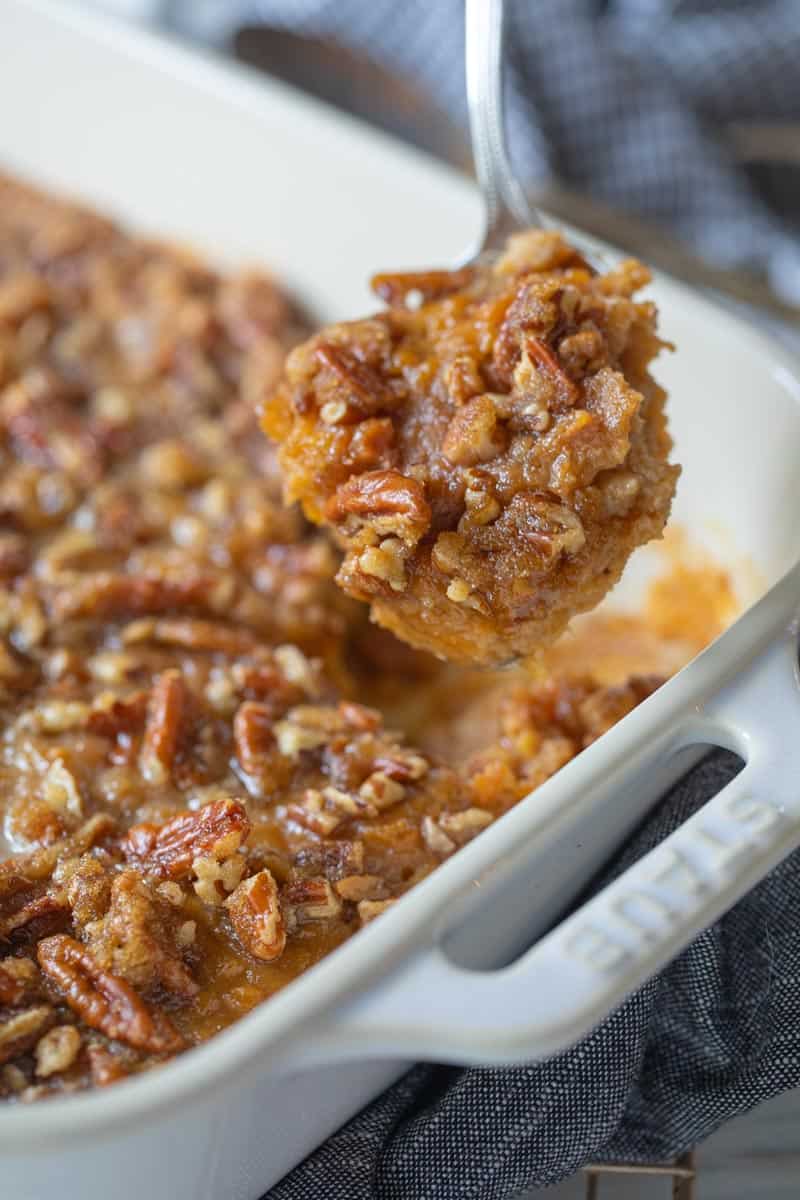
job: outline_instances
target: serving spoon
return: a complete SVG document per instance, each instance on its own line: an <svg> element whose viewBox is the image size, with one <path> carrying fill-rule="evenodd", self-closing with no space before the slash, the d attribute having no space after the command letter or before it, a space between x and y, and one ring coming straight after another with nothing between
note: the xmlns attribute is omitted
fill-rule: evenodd
<svg viewBox="0 0 800 1200"><path fill-rule="evenodd" d="M538 208L530 202L524 187L513 170L506 147L503 87L505 0L465 0L465 68L470 131L475 172L484 201L485 215L484 229L459 265L466 266L501 251L510 235L524 229L548 227L549 223ZM581 244L581 252L589 265L600 273L611 265L596 251Z"/></svg>

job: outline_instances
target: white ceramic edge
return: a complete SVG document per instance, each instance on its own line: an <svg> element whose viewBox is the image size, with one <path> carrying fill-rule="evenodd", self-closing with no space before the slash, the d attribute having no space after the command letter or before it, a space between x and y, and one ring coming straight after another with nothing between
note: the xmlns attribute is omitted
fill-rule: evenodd
<svg viewBox="0 0 800 1200"><path fill-rule="evenodd" d="M330 1056L345 1057L366 1041L374 1054L393 1053L412 1045L419 1056L477 1064L539 1060L580 1040L747 892L800 843L800 701L795 614L800 604L800 568L782 585L792 617L776 638L716 694L677 714L661 729L661 754L699 743L723 746L741 754L746 764L738 776L665 840L557 926L509 967L493 971L467 971L451 963L435 939L423 944L391 979L358 998L332 1021L327 1041ZM503 1014L503 1023L487 1022L486 1013ZM425 996L423 1016L413 1000Z"/></svg>
<svg viewBox="0 0 800 1200"><path fill-rule="evenodd" d="M309 1038L308 1021L353 995L365 995L365 986L387 974L414 950L421 928L431 924L459 891L469 887L501 857L513 857L514 847L553 820L600 773L615 769L644 741L662 744L664 731L707 697L790 618L790 605L776 611L774 597L769 595L703 654L603 738L536 792L535 810L526 800L403 899L402 903L260 1009L164 1069L105 1093L51 1101L35 1108L6 1110L0 1120L0 1146L21 1148L91 1130L92 1138L103 1137L132 1120L154 1121L165 1108L219 1082L223 1077L259 1069L259 1057L269 1045L276 1050L271 1062L291 1061L292 1040ZM89 36L115 43L124 35L126 54L148 60L245 105L259 102L259 87L245 73L137 31L120 30L113 24L38 0L28 0L31 6L82 29ZM689 289L670 281L709 320L724 321L740 341L747 338L756 353L768 356L785 387L800 395L800 379L793 358L761 333L699 299ZM348 122L312 101L298 97L297 103L322 122ZM372 1047L363 1040L353 1053L371 1055ZM419 155L409 152L409 159L419 171ZM798 580L793 578L793 596L799 595ZM355 121L359 137L370 138Z"/></svg>

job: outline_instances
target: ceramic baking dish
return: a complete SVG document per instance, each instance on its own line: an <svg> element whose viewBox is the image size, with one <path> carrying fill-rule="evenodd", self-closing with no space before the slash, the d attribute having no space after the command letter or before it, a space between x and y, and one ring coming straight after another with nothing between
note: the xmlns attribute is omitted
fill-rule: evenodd
<svg viewBox="0 0 800 1200"><path fill-rule="evenodd" d="M708 650L592 747L435 873L386 915L235 1027L165 1068L100 1094L0 1110L1 1194L31 1200L57 1195L64 1200L252 1200L419 1056L455 1062L495 1063L544 1057L581 1036L800 842L800 713L794 620L800 597L797 463L800 459L800 370L764 338L666 278L655 284L664 334L680 348L658 371L671 391L671 420L683 473L674 517L734 570L745 560L754 606ZM411 267L455 259L478 226L478 199L463 178L292 92L153 38L83 16L64 0L4 0L0 15L0 167L77 195L132 224L193 243L218 258L268 263L321 318L357 314L370 302L363 282L375 267ZM708 743L730 746L747 762L739 777L667 841L564 923L554 923L622 839ZM621 599L634 603L647 555L630 574Z"/></svg>

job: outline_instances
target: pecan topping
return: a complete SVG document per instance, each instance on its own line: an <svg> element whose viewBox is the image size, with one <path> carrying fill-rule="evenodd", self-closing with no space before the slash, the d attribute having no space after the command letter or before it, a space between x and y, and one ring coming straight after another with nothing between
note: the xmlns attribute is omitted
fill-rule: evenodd
<svg viewBox="0 0 800 1200"><path fill-rule="evenodd" d="M135 1048L157 1054L173 1054L184 1048L184 1040L161 1009L150 1010L130 985L99 967L89 951L68 935L57 935L39 942L37 954L41 968L63 995L67 1003L86 1024L113 1039L123 1041Z"/></svg>
<svg viewBox="0 0 800 1200"><path fill-rule="evenodd" d="M213 802L196 812L183 812L164 824L142 823L131 828L122 844L122 850L128 860L148 873L167 879L178 879L190 875L194 860L201 856L211 856L217 859L229 858L238 850L249 834L250 824L246 811L241 802L233 799L223 799Z"/></svg>
<svg viewBox="0 0 800 1200"><path fill-rule="evenodd" d="M327 506L327 516L333 523L345 525L349 522L368 526L380 536L395 535L411 546L415 544L428 529L431 519L431 511L426 499L423 486L416 480L405 476L394 470L385 470L365 473L351 478L339 487Z"/></svg>
<svg viewBox="0 0 800 1200"><path fill-rule="evenodd" d="M286 942L286 933L279 902L277 885L270 871L266 868L240 883L225 903L234 929L244 948L256 958L265 961L273 961L282 955Z"/></svg>

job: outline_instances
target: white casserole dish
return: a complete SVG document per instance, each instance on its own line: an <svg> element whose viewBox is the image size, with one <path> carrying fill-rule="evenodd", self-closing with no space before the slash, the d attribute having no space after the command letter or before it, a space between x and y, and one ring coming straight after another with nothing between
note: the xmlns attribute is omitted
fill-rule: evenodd
<svg viewBox="0 0 800 1200"><path fill-rule="evenodd" d="M706 652L601 740L429 878L389 913L234 1028L164 1069L106 1092L0 1112L0 1175L3 1195L36 1200L58 1193L65 1200L253 1200L417 1057L491 1064L542 1057L577 1039L800 842L800 797L794 792L800 725L794 618L800 595L797 463L800 458L800 370L779 349L675 283L661 278L655 286L664 334L681 348L658 372L671 390L671 423L684 471L674 517L730 567L749 560L765 587L784 580ZM374 268L428 265L455 258L478 226L479 202L467 182L414 153L285 89L144 35L93 20L62 0L6 0L0 13L0 167L76 195L134 225L194 243L215 256L268 263L322 319L357 314L370 303L364 281ZM735 781L663 845L509 967L495 971L548 928L663 791L698 756L703 742L730 745L748 762Z"/></svg>

